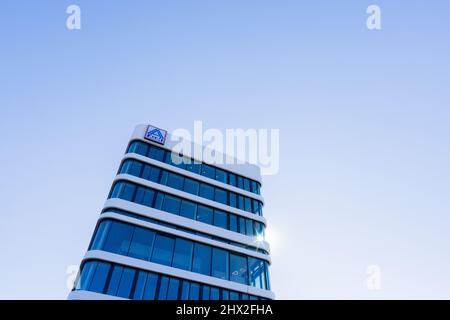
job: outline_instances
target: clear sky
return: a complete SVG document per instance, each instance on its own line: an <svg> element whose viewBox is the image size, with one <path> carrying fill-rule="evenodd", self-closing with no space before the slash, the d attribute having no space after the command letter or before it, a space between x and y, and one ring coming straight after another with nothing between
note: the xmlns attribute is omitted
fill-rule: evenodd
<svg viewBox="0 0 450 320"><path fill-rule="evenodd" d="M0 120L1 152L0 191L1 210L0 298L66 299L66 266L80 264L134 125L147 122L171 130L179 128L192 129L194 120L202 120L206 128L279 128L281 140L280 174L264 178L265 213L273 236L271 280L278 299L344 298L450 298L450 19L450 1L416 1L236 1L13 1L2 1L0 8ZM366 28L366 8L372 3L381 7L382 30L370 31ZM70 31L66 27L66 8L70 3L81 6L81 30ZM381 290L369 290L366 285L368 265L378 265L381 271Z"/></svg>

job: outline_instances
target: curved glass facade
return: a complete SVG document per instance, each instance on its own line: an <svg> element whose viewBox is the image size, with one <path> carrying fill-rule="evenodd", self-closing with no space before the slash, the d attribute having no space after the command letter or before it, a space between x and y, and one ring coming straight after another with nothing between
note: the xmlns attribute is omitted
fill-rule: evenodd
<svg viewBox="0 0 450 320"><path fill-rule="evenodd" d="M192 201L160 191L147 187L142 186L126 181L119 181L114 184L109 198L117 198L129 201L177 215L215 226L245 235L259 238L264 237L264 224L260 222L233 214L207 206L198 204Z"/></svg>
<svg viewBox="0 0 450 320"><path fill-rule="evenodd" d="M264 300L258 297L239 292L188 280L132 268L109 262L93 260L89 260L83 264L80 275L73 291L82 290L95 292L128 299L139 300Z"/></svg>
<svg viewBox="0 0 450 320"><path fill-rule="evenodd" d="M229 191L222 188L216 187L209 184L174 173L149 164L145 164L139 161L131 159L127 159L122 164L119 173L124 174L128 174L182 191L210 200L215 201L228 206L259 215L262 216L262 203L258 200Z"/></svg>
<svg viewBox="0 0 450 320"><path fill-rule="evenodd" d="M101 250L134 258L153 262L201 274L252 286L262 289L269 290L268 271L268 265L267 261L225 249L194 241L180 237L114 220L106 219L99 224L89 250Z"/></svg>
<svg viewBox="0 0 450 320"><path fill-rule="evenodd" d="M204 163L200 163L192 159L184 157L177 157L183 159L180 164L172 162L172 152L163 148L154 145L150 145L141 141L133 141L129 146L127 150L128 153L134 153L175 166L182 169L207 177L230 185L259 195L260 193L260 186L259 182L247 178Z"/></svg>
<svg viewBox="0 0 450 320"><path fill-rule="evenodd" d="M159 225L173 229L182 231L186 232L190 234L194 234L205 238L219 241L223 243L227 243L244 249L253 250L263 254L270 254L265 250L260 247L260 240L253 241L251 245L247 245L220 237L191 229L175 225L174 224L165 222L137 214L114 208L106 208L101 214L110 212L117 213L129 217Z"/></svg>
<svg viewBox="0 0 450 320"><path fill-rule="evenodd" d="M242 167L226 166L227 170L204 163L199 163L172 153L173 140L164 138L170 133L150 125L140 125L135 128L96 227L74 288L69 295L69 299L103 299L109 296L140 300L244 300L273 299L275 295L270 291L269 270L270 261L268 244L264 241L266 225L263 217L258 168L244 163ZM240 173L231 172L236 168Z"/></svg>

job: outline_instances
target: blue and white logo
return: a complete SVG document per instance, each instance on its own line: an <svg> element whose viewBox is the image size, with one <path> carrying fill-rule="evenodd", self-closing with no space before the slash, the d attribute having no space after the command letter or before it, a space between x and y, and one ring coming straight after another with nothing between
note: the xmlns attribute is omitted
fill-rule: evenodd
<svg viewBox="0 0 450 320"><path fill-rule="evenodd" d="M149 125L145 136L145 139L164 145L166 138L167 135L167 131L153 126Z"/></svg>

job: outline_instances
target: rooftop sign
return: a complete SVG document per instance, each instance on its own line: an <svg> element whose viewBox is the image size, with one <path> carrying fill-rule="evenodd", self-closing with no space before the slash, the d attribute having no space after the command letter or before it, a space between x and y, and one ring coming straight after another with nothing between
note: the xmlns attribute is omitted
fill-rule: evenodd
<svg viewBox="0 0 450 320"><path fill-rule="evenodd" d="M144 138L146 139L157 143L163 145L165 144L166 137L167 135L167 131L153 126L151 125L149 125L147 129L147 131Z"/></svg>

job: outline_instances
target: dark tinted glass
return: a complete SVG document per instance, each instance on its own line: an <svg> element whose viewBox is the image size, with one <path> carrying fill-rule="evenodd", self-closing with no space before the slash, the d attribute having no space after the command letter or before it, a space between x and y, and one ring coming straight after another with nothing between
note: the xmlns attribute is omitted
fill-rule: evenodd
<svg viewBox="0 0 450 320"><path fill-rule="evenodd" d="M208 165L204 164L202 164L201 171L201 175L202 175L209 178L214 179L215 177L215 169L212 167Z"/></svg>
<svg viewBox="0 0 450 320"><path fill-rule="evenodd" d="M244 284L247 284L247 261L246 257L234 254L230 254L230 280L236 282Z"/></svg>
<svg viewBox="0 0 450 320"><path fill-rule="evenodd" d="M213 248L212 253L212 276L223 279L228 280L229 276L228 266L229 264L229 255L227 251L221 249L215 248Z"/></svg>
<svg viewBox="0 0 450 320"><path fill-rule="evenodd" d="M227 205L228 204L227 197L228 199L228 195L226 191L222 189L218 188L215 188L215 201L216 201L223 204Z"/></svg>
<svg viewBox="0 0 450 320"><path fill-rule="evenodd" d="M145 260L149 260L152 249L155 236L155 232L146 229L140 228L136 228L134 232L133 236L128 255L132 257Z"/></svg>
<svg viewBox="0 0 450 320"><path fill-rule="evenodd" d="M200 184L200 194L199 192L200 197L202 197L210 200L214 200L214 189L212 186L205 184L201 183L203 184Z"/></svg>
<svg viewBox="0 0 450 320"><path fill-rule="evenodd" d="M191 268L192 262L193 246L193 242L188 240L177 238L176 241L175 245L173 261L172 266L178 268L180 268L186 270L190 270Z"/></svg>
<svg viewBox="0 0 450 320"><path fill-rule="evenodd" d="M167 185L172 188L179 189L177 190L182 190L183 188L183 184L184 180L182 176L178 175L179 174L170 173L168 178L168 182Z"/></svg>
<svg viewBox="0 0 450 320"><path fill-rule="evenodd" d="M213 210L207 207L200 205L199 204L197 211L197 220L208 224L212 224L213 222Z"/></svg>
<svg viewBox="0 0 450 320"><path fill-rule="evenodd" d="M219 210L214 210L214 225L225 229L228 229L228 218L227 213Z"/></svg>
<svg viewBox="0 0 450 320"><path fill-rule="evenodd" d="M198 195L199 191L199 183L191 179L187 178L185 178L184 191L196 195Z"/></svg>
<svg viewBox="0 0 450 320"><path fill-rule="evenodd" d="M162 264L170 266L171 265L174 247L175 242L173 238L158 234L156 237L151 261Z"/></svg>
<svg viewBox="0 0 450 320"><path fill-rule="evenodd" d="M210 275L211 271L211 247L202 244L196 243L194 247L194 255L192 271L206 275Z"/></svg>
<svg viewBox="0 0 450 320"><path fill-rule="evenodd" d="M218 169L216 169L215 172L215 179L221 182L226 183L227 183L227 173L225 171Z"/></svg>
<svg viewBox="0 0 450 320"><path fill-rule="evenodd" d="M111 226L109 234L107 239L103 248L106 251L123 255L127 255L130 245L133 232L133 228L126 224L118 222L113 222Z"/></svg>
<svg viewBox="0 0 450 320"><path fill-rule="evenodd" d="M196 204L190 201L186 200L182 200L181 205L180 211L180 215L187 218L194 219L195 221L196 216L197 206Z"/></svg>
<svg viewBox="0 0 450 320"><path fill-rule="evenodd" d="M167 212L175 214L179 214L179 213L181 202L179 198L167 195L165 195L163 203L162 210Z"/></svg>

